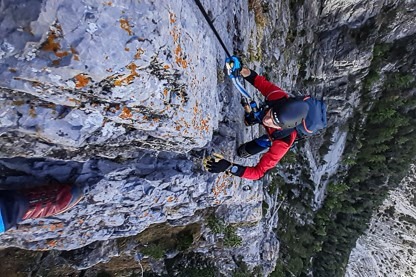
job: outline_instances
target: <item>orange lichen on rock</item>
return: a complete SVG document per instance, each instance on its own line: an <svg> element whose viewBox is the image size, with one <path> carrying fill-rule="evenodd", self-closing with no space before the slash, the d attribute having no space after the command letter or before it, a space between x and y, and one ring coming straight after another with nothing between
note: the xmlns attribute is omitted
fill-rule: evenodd
<svg viewBox="0 0 416 277"><path fill-rule="evenodd" d="M169 90L166 88L163 89L163 94L166 99L168 96Z"/></svg>
<svg viewBox="0 0 416 277"><path fill-rule="evenodd" d="M215 184L212 191L213 191L214 196L216 197L220 195L222 192L225 196L226 194L227 180L225 180L225 176L227 175L222 174L224 175L220 175L220 176L215 183Z"/></svg>
<svg viewBox="0 0 416 277"><path fill-rule="evenodd" d="M176 16L173 12L169 12L169 22L172 24L176 22Z"/></svg>
<svg viewBox="0 0 416 277"><path fill-rule="evenodd" d="M46 41L41 45L41 50L48 51L56 52L61 49L59 48L61 47L59 43L55 41L58 37L55 32L51 31L48 36Z"/></svg>
<svg viewBox="0 0 416 277"><path fill-rule="evenodd" d="M203 119L200 121L200 125L199 129L202 131L209 131L209 119Z"/></svg>
<svg viewBox="0 0 416 277"><path fill-rule="evenodd" d="M181 54L181 50L182 50L180 46L178 44L177 47L176 46L174 53L175 51L175 55L180 55Z"/></svg>
<svg viewBox="0 0 416 277"><path fill-rule="evenodd" d="M33 118L35 118L37 116L36 111L34 107L35 106L30 106L29 109L29 115Z"/></svg>
<svg viewBox="0 0 416 277"><path fill-rule="evenodd" d="M132 63L128 65L127 68L131 70L131 75L138 76L137 71L136 73L137 65L134 63Z"/></svg>
<svg viewBox="0 0 416 277"><path fill-rule="evenodd" d="M56 246L57 244L57 240L51 240L47 242L47 245L52 248Z"/></svg>
<svg viewBox="0 0 416 277"><path fill-rule="evenodd" d="M49 230L52 231L56 231L57 229L61 229L65 226L64 225L63 223L56 223L54 224L50 224L49 226Z"/></svg>
<svg viewBox="0 0 416 277"><path fill-rule="evenodd" d="M83 74L79 74L74 77L75 79L76 88L79 88L77 89L84 87L88 84L90 80L88 76Z"/></svg>
<svg viewBox="0 0 416 277"><path fill-rule="evenodd" d="M40 49L46 51L54 52L54 53L57 57L62 58L68 56L70 53L67 51L59 51L61 50L61 46L59 42L57 40L62 37L62 29L60 25L56 25L54 30L50 31L47 38L45 42L43 42ZM55 65L59 65L59 60L57 63L55 59L54 64ZM72 49L71 47L71 51L72 53Z"/></svg>
<svg viewBox="0 0 416 277"><path fill-rule="evenodd" d="M185 69L186 68L188 67L188 61L186 60L186 56L185 56L179 43L180 33L180 29L175 25L172 24L176 23L176 16L173 12L169 12L169 23L173 25L170 31L170 35L172 36L175 47L174 52L173 50L175 57L175 63L179 66Z"/></svg>
<svg viewBox="0 0 416 277"><path fill-rule="evenodd" d="M136 53L134 57L136 59L140 59L142 54L144 54L145 50L144 52L144 49L140 48L138 48Z"/></svg>
<svg viewBox="0 0 416 277"><path fill-rule="evenodd" d="M187 64L188 65L186 60L182 59L180 60L180 64L181 64L183 68L187 68Z"/></svg>
<svg viewBox="0 0 416 277"><path fill-rule="evenodd" d="M132 63L127 66L127 67L131 72L130 74L124 77L118 79L114 81L114 85L117 86L127 85L131 83L137 77L139 77L139 74L136 72L137 66L135 63Z"/></svg>
<svg viewBox="0 0 416 277"><path fill-rule="evenodd" d="M202 119L202 115L200 114L199 110L199 103L197 100L193 109L193 114L194 116L192 122L193 128L202 131L208 131L209 129L209 124L210 119L209 117L206 119ZM200 120L197 120L197 118L201 118Z"/></svg>
<svg viewBox="0 0 416 277"><path fill-rule="evenodd" d="M172 31L171 29L170 33L173 38L175 44L178 43L179 38L180 34L178 30L177 26L173 26Z"/></svg>
<svg viewBox="0 0 416 277"><path fill-rule="evenodd" d="M125 106L126 107L123 107L121 114L119 116L120 118L125 119L130 119L132 118L132 114L130 109L129 108Z"/></svg>
<svg viewBox="0 0 416 277"><path fill-rule="evenodd" d="M181 47L178 44L174 51L175 53L175 60L176 64L184 68L187 68L187 62L183 57L183 55Z"/></svg>
<svg viewBox="0 0 416 277"><path fill-rule="evenodd" d="M130 36L133 35L133 30L132 32L131 27L127 19L123 18L120 19L120 24L121 28L127 32Z"/></svg>
<svg viewBox="0 0 416 277"><path fill-rule="evenodd" d="M173 26L172 31L171 29L170 33L172 36L175 46L176 46L174 50L176 64L184 68L187 68L188 64L185 58L184 57L181 46L179 45L179 41L180 33L178 30L177 26Z"/></svg>
<svg viewBox="0 0 416 277"><path fill-rule="evenodd" d="M193 108L193 112L195 117L197 115L199 111L198 105L199 107L199 104L197 100L194 107Z"/></svg>
<svg viewBox="0 0 416 277"><path fill-rule="evenodd" d="M62 58L69 55L69 52L67 51L64 51L60 52L55 52L55 55L60 58Z"/></svg>
<svg viewBox="0 0 416 277"><path fill-rule="evenodd" d="M79 57L78 53L75 48L71 46L70 50L73 55L73 59L77 61L81 60L79 58Z"/></svg>

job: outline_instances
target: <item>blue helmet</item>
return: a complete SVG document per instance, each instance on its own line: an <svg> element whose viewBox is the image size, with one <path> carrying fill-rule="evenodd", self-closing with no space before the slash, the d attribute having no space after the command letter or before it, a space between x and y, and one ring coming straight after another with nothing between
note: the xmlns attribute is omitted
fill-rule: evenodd
<svg viewBox="0 0 416 277"><path fill-rule="evenodd" d="M278 125L284 129L288 129L293 128L301 124L305 120L309 110L309 105L305 102L301 100L289 99L284 103L278 104L272 107L272 116L274 124Z"/></svg>

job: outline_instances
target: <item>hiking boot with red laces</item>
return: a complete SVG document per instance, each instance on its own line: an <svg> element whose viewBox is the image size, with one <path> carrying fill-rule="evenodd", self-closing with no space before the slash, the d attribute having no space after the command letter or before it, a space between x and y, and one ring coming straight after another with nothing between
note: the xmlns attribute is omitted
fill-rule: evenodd
<svg viewBox="0 0 416 277"><path fill-rule="evenodd" d="M24 194L28 201L28 209L23 216L21 220L52 216L60 214L70 209L76 205L83 197L83 193L81 189L77 186L73 185L55 185L53 186L49 186L41 187L29 190L24 193Z"/></svg>

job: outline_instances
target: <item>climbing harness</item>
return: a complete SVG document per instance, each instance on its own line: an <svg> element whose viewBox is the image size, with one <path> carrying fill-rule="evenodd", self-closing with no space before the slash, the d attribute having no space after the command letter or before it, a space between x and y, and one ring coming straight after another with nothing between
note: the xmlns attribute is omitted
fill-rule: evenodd
<svg viewBox="0 0 416 277"><path fill-rule="evenodd" d="M244 122L246 126L251 126L256 124L261 123L264 116L264 108L258 106L256 102L252 99L249 103L247 99L248 98L243 97L241 101L241 103L243 107L245 112L244 117Z"/></svg>

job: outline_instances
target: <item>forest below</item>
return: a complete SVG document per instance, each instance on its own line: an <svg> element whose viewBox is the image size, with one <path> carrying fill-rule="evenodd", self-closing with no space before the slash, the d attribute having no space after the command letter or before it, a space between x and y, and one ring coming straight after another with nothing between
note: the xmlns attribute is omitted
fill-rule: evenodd
<svg viewBox="0 0 416 277"><path fill-rule="evenodd" d="M277 230L282 243L280 260L272 276L308 276L308 272L313 272L315 276L344 276L350 253L358 237L364 233L367 228L373 212L387 196L389 191L395 188L408 172L409 166L413 161L416 148L416 97L411 93L416 84L415 77L411 73L415 65L415 58L406 46L416 43L416 37L412 36L392 44L379 43L375 45L370 70L363 84L361 104L350 124L347 147L344 153L345 175L342 179L331 183L328 188L323 206L317 212L313 212L305 195L312 192L303 190L299 197L287 197L287 208L279 210L280 225ZM409 57L396 72L383 72L383 67L390 63L396 63L400 57ZM289 188L281 186L282 198L291 193ZM300 214L302 221L295 217ZM275 180L277 184L282 180Z"/></svg>

